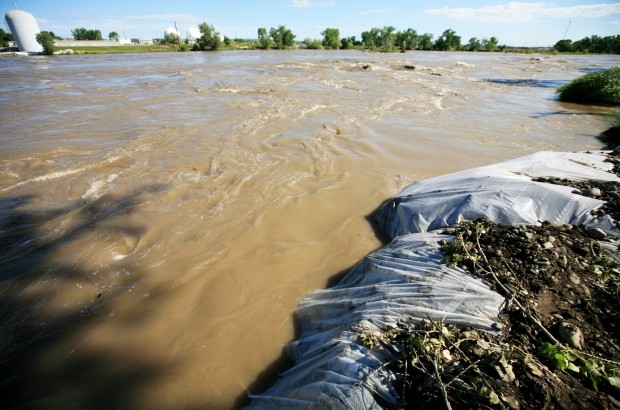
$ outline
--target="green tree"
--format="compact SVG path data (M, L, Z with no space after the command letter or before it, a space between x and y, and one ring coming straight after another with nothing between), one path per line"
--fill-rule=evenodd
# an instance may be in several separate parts
M410 28L403 32L397 32L395 36L395 45L402 51L408 50L412 50L416 49L418 41L418 35L415 29Z
M350 36L352 37L343 37L341 40L341 44L340 48L344 49L348 49L353 48L356 44L357 42L355 36Z
M362 32L361 37L362 35L362 41L365 47L370 49L374 49L379 48L381 44L380 41L380 28L373 27L368 31Z
M273 41L275 48L280 49L286 48L294 45L294 40L295 36L289 28L288 30L285 26L281 25L276 29L272 27L269 33L270 37Z
M564 39L559 41L554 45L554 49L559 52L571 52L575 51L575 47L571 39Z
M199 51L214 51L220 48L222 44L219 33L215 31L215 29L212 25L208 25L205 21L198 27L201 33L200 37L196 39L193 50Z
M71 31L71 33L72 35L75 40L86 40L87 38L87 34L88 30L84 28L77 28Z
M100 30L90 30L83 28L77 28L71 31L71 32L75 40L103 40L102 35Z
M262 27L258 29L258 33L259 47L263 49L268 49L270 46L270 39L267 32L266 28Z
M167 32L169 33L165 33L164 37L161 41L161 44L168 44L175 45L180 44L180 39L178 34L173 32Z
M479 51L482 47L482 43L475 37L471 37L466 47L468 51Z
M0 47L8 47L9 40L10 41L14 41L13 38L12 34L4 31L4 30L0 28Z
M340 40L339 33L339 28L327 28L320 33L323 37L322 44L325 48L336 49L340 48L341 44L342 44Z
M496 37L492 37L489 39L483 38L481 45L482 49L490 52L495 51L498 47L498 40Z
M120 37L118 33L114 31L113 31L108 34L108 36L109 40L118 41Z
M270 30L269 35L274 44L274 47L278 49L283 49L284 47L283 33L272 27Z
M227 47L230 46L231 42L230 38L229 38L226 36L225 35L223 41L224 43Z
M418 41L418 48L422 50L431 50L433 46L433 35L429 33L425 33L421 35L420 34Z
M54 35L47 31L40 31L36 36L36 40L43 48L42 54L47 55L53 55L54 49Z
M323 45L322 41L318 39L314 39L314 40L308 37L309 38L304 39L302 43L302 46L307 49L323 49Z
M620 35L602 37L594 35L589 37L586 37L573 43L574 50L570 50L586 53L609 53L620 54Z
M457 36L454 30L448 29L443 32L443 34L435 41L433 49L444 51L453 50L457 50L460 48L460 44L461 40L460 36Z
M391 51L393 49L396 37L395 34L396 29L392 26L384 26L379 32L379 41L381 50L385 52Z

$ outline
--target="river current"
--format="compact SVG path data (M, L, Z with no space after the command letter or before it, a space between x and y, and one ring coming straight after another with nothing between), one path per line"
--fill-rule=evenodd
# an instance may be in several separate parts
M541 150L588 150L602 147L595 136L608 127L612 108L559 103L554 88L587 72L619 64L616 56L570 56L421 52L386 54L300 50L199 53L170 53L0 58L0 396L6 408L142 408L146 409L233 408L243 404L247 392L264 390L287 365L282 348L295 337L294 309L306 294L331 284L365 256L382 245L367 218L382 202L416 180L497 162Z

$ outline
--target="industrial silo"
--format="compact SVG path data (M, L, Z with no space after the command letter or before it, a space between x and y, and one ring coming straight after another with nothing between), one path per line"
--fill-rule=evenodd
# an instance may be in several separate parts
M36 40L36 35L40 32L38 24L34 16L24 11L18 10L9 10L5 16L6 21L20 51L31 53L39 53L43 51L42 47Z

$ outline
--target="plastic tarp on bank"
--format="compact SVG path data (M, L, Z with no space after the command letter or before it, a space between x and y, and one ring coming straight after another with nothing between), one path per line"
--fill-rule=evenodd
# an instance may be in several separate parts
M603 206L603 201L574 194L575 188L534 181L530 178L555 178L575 180L592 180L619 181L618 176L609 172L614 164L604 161L607 157L602 153L570 153L540 152L532 155L498 164L438 177L412 184L406 188L397 196L384 204L375 217L378 226L392 238L409 233L429 231L456 224L462 221L483 218L502 224L513 225L538 224L541 220L559 224L594 225L606 231L614 231L613 225L608 219L597 220L590 212Z
M504 300L500 295L490 290L484 282L457 268L450 268L438 262L443 256L439 248L438 241L452 237L435 233L402 236L388 246L368 256L359 264L336 286L329 289L316 291L302 301L297 311L302 334L299 339L286 347L288 355L295 360L296 365L284 374L276 385L261 395L252 397L250 408L263 409L304 408L329 408L356 409L379 408L375 396L395 407L399 396L390 383L394 376L381 367L394 357L383 349L370 350L361 342L364 335L373 335L380 329L392 328L400 324L412 324L429 318L460 326L470 326L493 332L499 331L500 325L494 321Z
M544 220L559 223L598 225L609 231L615 230L610 220L596 221L590 212L600 207L604 202L571 193L575 189L532 181L530 177L552 177L576 180L619 180L614 174L607 172L612 166L604 161L606 153L559 153L543 152L504 163L453 174L413 184L383 206L377 217L380 227L395 238L389 245L365 258L335 287L314 292L300 303L297 314L301 330L299 339L285 348L296 364L281 376L276 384L260 395L250 395L251 402L248 408L263 409L297 408L302 409L380 409L384 403L391 407L399 405L399 395L392 386L395 376L384 365L398 355L397 347L368 349L363 342L383 329L401 326L407 328L429 318L449 324L492 332L500 332L500 325L495 321L504 299L489 289L485 282L462 270L441 264L442 255L438 242L452 237L427 230L444 228L454 223L483 217L504 224L534 224Z

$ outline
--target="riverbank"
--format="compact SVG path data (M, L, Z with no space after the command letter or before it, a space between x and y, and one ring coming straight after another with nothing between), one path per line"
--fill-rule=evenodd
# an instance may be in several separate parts
M383 206L376 217L379 227L391 236L398 232L392 243L367 257L334 288L316 292L301 302L298 315L302 330L300 338L286 349L297 362L271 390L253 398L252 408L275 408L292 400L329 405L376 405L383 408L409 408L413 403L420 408L551 408L570 409L613 408L620 398L620 336L619 327L620 258L618 235L620 184L620 151L592 153L541 153L496 165L453 174L414 184ZM440 231L425 232L437 223L445 225ZM439 211L424 207L424 202L433 202ZM445 213L444 203L450 203L451 216ZM529 218L542 224L524 223ZM421 202L420 208L408 208Z
M190 46L182 48L176 45L170 44L146 44L142 45L106 45L88 46L84 45L76 46L54 46L54 54L118 54L141 53L164 52L187 52L192 51ZM531 48L515 47L493 52L481 51L471 51L467 53L474 53L521 54L562 55L587 55L588 53L577 52L569 53L547 48ZM232 43L228 46L224 45L217 51L245 51L249 50L268 51L260 49L255 43ZM361 51L384 54L387 52L365 49L361 47L355 47L350 49L342 50L346 52L347 50L357 52ZM334 50L318 49L308 49L306 50L315 52L322 51L329 53L335 52ZM411 50L406 53L416 53L432 50ZM394 50L386 53L388 54L396 54L401 52ZM463 50L444 51L445 52L459 53ZM305 48L296 47L289 50L299 50ZM11 54L15 53L0 53L0 56ZM17 55L29 55L20 53Z

